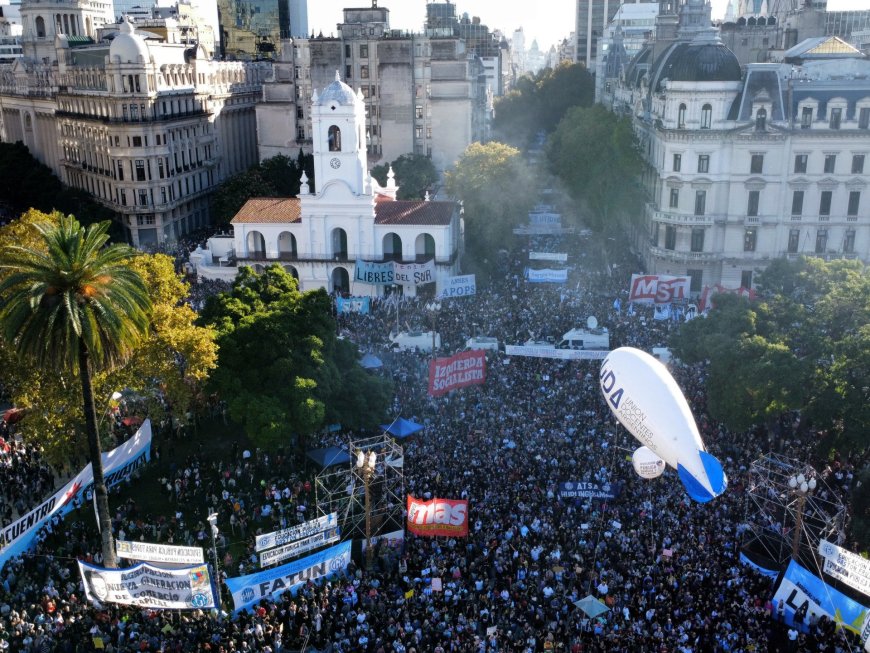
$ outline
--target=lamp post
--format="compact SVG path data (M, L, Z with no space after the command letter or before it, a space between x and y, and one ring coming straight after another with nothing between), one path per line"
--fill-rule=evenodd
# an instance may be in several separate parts
M432 316L432 357L435 358L436 346L436 336L437 318L438 314L441 309L441 304L437 299L429 302L425 305L426 310L430 312Z
M803 527L803 520L806 501L809 495L811 495L817 486L817 482L814 477L807 479L803 472L789 478L788 483L790 490L797 498L797 506L796 511L795 527L792 539L792 559L798 562L801 540L801 534Z
M217 551L216 546L216 537L219 531L217 524L218 517L217 513L211 513L206 517L207 521L210 525L214 566L215 584L218 589L218 607L220 610L221 604L221 597L220 590L221 584Z
M367 456L366 452L360 449L357 454L356 466L362 476L364 484L365 500L365 523L366 545L366 569L371 571L374 552L371 539L372 535L372 512L370 486L371 482L374 475L377 462L377 455L374 451L370 451Z
M400 331L399 314L399 290L400 286L398 284L394 284L393 286L396 303L396 335L398 335Z

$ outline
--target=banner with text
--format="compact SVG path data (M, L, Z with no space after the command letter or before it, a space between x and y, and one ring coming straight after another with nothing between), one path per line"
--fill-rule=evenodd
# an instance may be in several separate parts
M712 287L708 286L704 287L701 293L698 304L698 310L702 313L712 309L713 299L716 294L735 294L739 296L744 297L751 301L755 300L755 293L754 289L741 286L737 288L727 288L719 284L717 284Z
M558 213L542 211L543 212L530 212L528 215L530 225L539 226L548 226L561 227L561 214Z
M26 552L33 543L38 530L55 514L65 515L77 504L82 503L88 492L93 492L93 477L91 464L88 465L56 493L31 510L25 515L0 529L0 570L7 561ZM150 460L151 430L150 419L145 421L131 439L109 452L102 454L105 481L108 489L130 478L131 474Z
M337 513L333 512L305 522L289 528L256 536L255 548L257 552L277 546L281 546L292 542L338 526Z
M810 622L810 615L814 614L818 617L825 616L841 626L855 633L859 632L867 615L867 608L843 594L792 560L789 565L775 594L773 600L777 608L782 604L786 623L793 624L795 612L807 603L807 608L804 623Z
M408 531L416 535L427 536L453 536L464 537L468 535L468 500L453 500L436 498L429 501L419 500L408 494L407 501L407 525Z
M551 345L505 345L505 354L508 356L513 356L556 359L561 360L603 360L610 351L604 350L591 350L559 349Z
M338 314L347 313L352 313L369 314L370 310L370 297L346 297L348 298L336 297L336 310Z
M473 350L459 353L449 358L438 358L429 363L429 394L433 396L440 396L450 391L471 385L484 384L486 375L486 356L484 350Z
M565 263L567 262L568 255L567 253L547 252L529 252L529 260L551 261Z
M208 567L204 565L170 569L157 567L144 563L121 569L110 569L95 566L79 561L79 567L87 598L92 602L133 605L145 608L183 610L216 608L215 593Z
M435 281L435 261L432 259L423 263L401 263L393 261L379 262L356 260L354 280L360 282L372 285L390 285L417 286Z
M272 569L240 577L227 579L225 583L232 594L235 612L251 607L266 597L276 597L286 591L294 592L304 582L317 580L343 571L349 565L351 552L351 542L347 541L328 549Z
M826 540L820 540L818 552L824 559L823 572L870 597L870 560L865 558Z
M616 483L608 483L586 482L563 482L559 484L559 491L558 495L560 499L604 499L608 500L616 498L620 492L621 486Z
M203 548L197 547L192 547L133 541L126 541L116 540L116 553L119 558L131 559L146 562L192 565L203 564L204 560Z
M471 296L476 294L476 278L474 274L450 277L446 281L438 296L445 299L459 297Z
M265 567L270 566L328 544L336 542L340 539L340 531L338 527L335 527L271 550L265 551L260 553L260 566Z
M563 283L567 282L567 269L545 269L527 269L526 276L529 283Z
M668 304L676 300L688 300L690 291L690 278L686 276L658 275L646 275L632 274L628 300L632 302L645 303Z

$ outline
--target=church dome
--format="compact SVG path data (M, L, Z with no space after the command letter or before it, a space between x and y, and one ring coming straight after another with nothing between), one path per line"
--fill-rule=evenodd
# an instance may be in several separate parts
M661 82L665 79L682 82L711 82L742 81L742 71L736 55L719 40L696 40L688 43L677 43L663 56L655 67L656 91L661 90Z
M351 87L341 81L337 71L335 79L323 92L319 97L319 103L323 105L335 102L341 105L353 106L356 100L356 95Z
M125 19L121 23L119 32L112 41L109 49L110 62L114 62L116 56L119 57L121 63L138 63L141 56L143 61L149 61L150 55L148 46L144 38L135 32L133 26L129 21Z

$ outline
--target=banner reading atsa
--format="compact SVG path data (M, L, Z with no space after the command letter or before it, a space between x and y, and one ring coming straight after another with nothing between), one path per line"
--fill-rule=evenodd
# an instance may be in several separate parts
M419 500L408 494L407 501L407 525L408 531L416 535L429 536L452 536L464 537L468 535L468 500L453 500L436 498L429 501Z
M484 350L473 350L459 353L449 358L439 358L430 362L429 373L429 394L433 396L440 396L452 390L476 384L484 384L486 375L486 359Z

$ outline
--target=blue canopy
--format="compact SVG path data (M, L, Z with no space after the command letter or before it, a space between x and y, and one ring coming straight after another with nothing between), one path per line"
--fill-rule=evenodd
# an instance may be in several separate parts
M416 433L424 428L424 426L400 417L394 420L390 425L381 425L382 428L389 433L398 438L404 438Z
M324 468L339 464L350 462L350 455L345 449L338 447L328 447L308 451L307 456Z
M371 353L366 353L361 360L360 365L365 369L377 369L382 367L383 363L378 357Z

